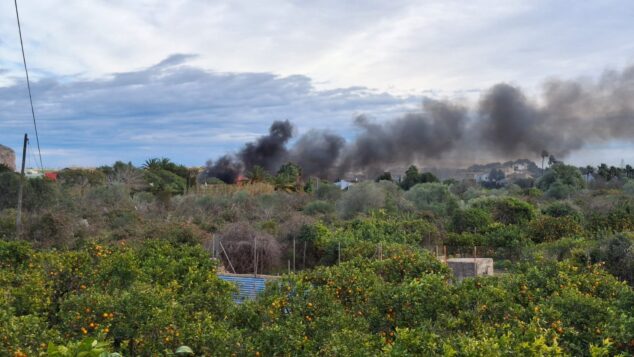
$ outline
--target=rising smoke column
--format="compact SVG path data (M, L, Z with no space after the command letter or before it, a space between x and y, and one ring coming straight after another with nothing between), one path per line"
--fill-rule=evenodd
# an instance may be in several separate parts
M199 181L204 182L210 178L216 178L221 180L226 183L235 183L243 170L242 164L230 155L225 155L214 161L208 160L205 168L199 177Z
M269 134L258 138L256 142L246 144L244 148L237 155L242 162L246 170L250 170L257 165L262 167L269 172L275 172L279 167L287 159L288 153L286 146L287 143L292 136L293 131L293 127L289 121L274 121L269 130Z
M423 104L423 111L419 113L410 113L402 117L383 123L374 123L364 116L356 117L355 124L362 130L355 140L347 146L344 156L339 165L339 173L343 175L351 171L358 172L364 172L373 174L384 170L386 166L396 164L405 164L426 158L440 158L447 152L451 151L464 134L466 122L466 108L451 103L431 100L425 100Z
M340 155L344 148L345 144L345 140L340 136L331 132L312 129L300 137L294 145L291 151L289 160L297 164L302 168L303 176L318 176L324 178L333 178L335 174L334 170Z
M607 71L595 81L587 79L577 80L547 80L538 99L531 99L518 87L503 83L495 85L484 92L476 107L471 110L463 105L447 101L424 100L422 110L383 122L376 122L363 115L356 118L355 125L361 130L353 141L347 142L336 134L326 131L310 130L296 141L294 146L287 148L294 128L289 121L277 121L272 124L268 134L247 145L234 156L225 156L208 166L206 172L210 175L220 175L228 180L258 164L273 174L286 160L298 163L304 170L304 174L330 178L355 173L374 175L393 165L402 164L438 162L442 160L464 163L460 158L473 158L474 154L494 160L506 160L524 157L538 157L544 149L558 157L562 157L589 144L634 138L634 66L621 71Z

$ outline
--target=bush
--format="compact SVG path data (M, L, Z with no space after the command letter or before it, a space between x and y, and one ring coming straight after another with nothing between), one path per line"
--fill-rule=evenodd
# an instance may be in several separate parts
M378 183L370 182L363 182L361 183L350 187L337 202L337 209L342 218L351 218L360 213L367 213L385 207L386 201L386 192L380 187Z
M569 217L578 222L582 222L582 215L579 209L568 202L564 201L559 201L551 204L542 209L542 212L546 215L557 218L560 217Z
M16 209L6 209L4 210L0 210L0 239L7 240L15 238L16 232Z
M74 234L72 218L71 218L63 212L47 212L35 218L28 226L27 236L29 240L42 247L70 248L74 243Z
M621 279L625 280L634 286L634 236L622 234L617 234L609 238L600 241L597 247L591 252L591 257L594 262L603 262L607 270L612 274Z
M454 195L449 190L448 186L438 183L424 183L420 184L417 184L407 191L405 195L405 198L413 203L416 208L420 210L427 210L439 215L445 215L450 214L458 208L458 201Z
M58 182L63 185L68 186L95 186L104 184L106 182L106 178L105 174L101 171L97 170L85 169L75 169L67 168L58 172Z
M466 232L476 233L485 231L492 222L491 215L485 210L477 208L469 208L462 210L456 210L453 215L451 221L451 229L455 232L459 233Z
M325 214L329 214L335 212L335 206L330 203L325 201L318 200L308 203L304 208L304 212L309 215Z
M493 225L485 234L485 245L493 247L506 248L521 248L531 244L523 228L517 225Z
M470 204L472 208L479 208L490 212L495 221L505 224L520 224L530 222L536 215L536 210L532 205L525 201L511 197L490 197L473 200Z
M551 242L566 237L577 237L583 235L583 228L579 223L569 216L559 217L555 217L543 216L531 222L528 228L528 234L531 240L536 243Z

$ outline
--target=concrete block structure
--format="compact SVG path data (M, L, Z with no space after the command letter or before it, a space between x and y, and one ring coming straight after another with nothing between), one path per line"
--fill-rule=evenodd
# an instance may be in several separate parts
M493 258L447 258L447 264L452 270L457 281L462 281L464 278L484 275L494 276Z

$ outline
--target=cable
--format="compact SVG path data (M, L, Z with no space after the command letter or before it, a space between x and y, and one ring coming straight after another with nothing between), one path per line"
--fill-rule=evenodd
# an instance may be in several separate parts
M17 0L14 0L15 9L18 28L23 61L26 77L28 91L31 111L35 133L38 151L40 163L40 167L43 173L44 170L41 153L39 137L36 120L35 116L31 89L29 76L27 66L23 42L20 22L18 10Z

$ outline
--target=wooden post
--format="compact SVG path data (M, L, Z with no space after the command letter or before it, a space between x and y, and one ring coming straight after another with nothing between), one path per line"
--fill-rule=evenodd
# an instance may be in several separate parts
M303 256L302 269L306 269L305 263L306 259L307 242L305 241L304 240L303 252Z
M215 239L215 235L212 235L212 257L215 258L216 258L216 254Z
M257 238L254 238L254 261L253 259L254 267L254 274L257 278L257 243Z
M291 263L290 259L286 262L288 262L288 274L292 273L291 272Z
M473 250L474 262L474 276L477 276L477 246L474 246Z
M232 264L228 255L221 242L220 240L219 243L219 244L226 257L229 264L234 274L236 273L236 272Z
M443 246L444 254L444 262L447 263L447 249L446 245Z
M438 245L435 245L435 256L437 260L439 255L438 249Z
M20 239L21 235L21 218L22 210L23 192L23 188L25 181L25 165L26 151L28 140L28 136L25 132L24 136L21 169L21 173L18 194L18 202L16 216L16 239Z
M292 256L293 262L293 270L295 273L296 269L296 241L297 240L293 239L293 258Z

